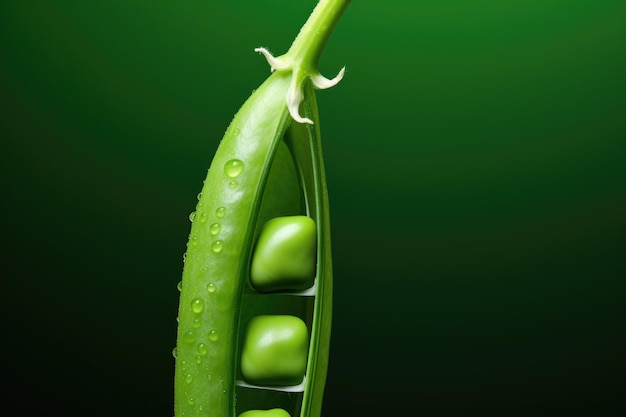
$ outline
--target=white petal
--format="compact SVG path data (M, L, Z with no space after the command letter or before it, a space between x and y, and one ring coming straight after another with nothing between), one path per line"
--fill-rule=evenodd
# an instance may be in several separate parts
M344 75L345 71L345 66L339 72L333 79L329 79L325 77L318 73L311 76L311 80L314 86L319 89L326 89L334 86L339 83L342 79Z
M313 121L307 118L302 117L299 113L299 109L300 105L303 100L303 94L301 88L296 84L294 75L294 79L291 84L287 93L286 100L289 112L294 120L299 123L304 123L313 124Z
M273 56L266 48L259 47L254 49L254 51L263 54L271 68L271 71L286 69L290 66L281 60Z

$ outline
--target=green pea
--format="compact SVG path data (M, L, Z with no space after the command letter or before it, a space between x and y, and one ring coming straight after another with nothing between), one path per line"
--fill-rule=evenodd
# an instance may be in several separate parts
M281 409L296 417L316 417L320 415L328 363L331 321L332 283L329 208L320 138L319 119L314 88L326 88L338 83L344 71L331 80L322 77L316 69L323 46L350 0L321 0L286 54L274 58L266 49L258 48L271 65L272 73L241 107L229 125L211 163L197 205L190 218L192 225L184 261L178 316L174 408L176 417L230 417L238 414L238 409L259 411ZM311 218L315 238L314 249L308 248L314 261L316 283L311 294L275 294L255 291L250 285L253 250L263 225L272 218L306 216ZM255 370L266 366L257 360L264 352L244 348L245 324L258 316L288 316L303 322L308 333L305 339L300 325L295 344L286 344L284 354L293 356L298 369L278 376L279 381L290 383L306 374L304 382L294 387L271 386L242 366L243 353L256 360ZM305 314L287 312L281 313L282 309L309 312ZM265 332L275 334L276 329L271 326ZM252 383L246 382L245 375L251 375Z
M272 409L268 410L250 410L243 413L238 416L240 417L290 417L289 413L282 409Z
M316 223L308 216L286 216L272 219L265 224L258 239L252 260L251 273L251 283L258 291L289 290L304 290L312 285L315 273L316 249Z
M300 318L288 315L263 315L256 317L249 323L242 355L241 370L244 377L249 383L272 385L295 385L302 382L306 366L308 346L308 330L306 325Z

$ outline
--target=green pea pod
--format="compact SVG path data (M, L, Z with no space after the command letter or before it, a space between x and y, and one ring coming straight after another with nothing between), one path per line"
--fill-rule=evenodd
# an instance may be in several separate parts
M343 77L343 70L332 80L322 77L316 69L323 46L350 0L321 0L286 54L275 58L264 48L255 49L266 57L273 72L242 106L227 129L210 166L195 210L190 216L192 225L185 257L179 305L175 379L175 417L231 417L241 415L288 415L292 417L316 417L320 415L328 362L331 321L332 284L329 208L320 138L319 119L314 89L332 87ZM267 291L258 289L251 283L250 272L255 247L265 224L273 218L304 215L314 222L315 247L312 251L314 270L310 288L281 289L280 273L278 283L272 282ZM294 373L274 380L288 384L273 384L272 375L250 380L246 372L254 374L284 369ZM274 345L263 345L263 355L255 352L255 345L271 340ZM259 323L276 323L277 328L264 329ZM287 355L272 354L272 349L286 349ZM282 363L289 357L295 358L295 365ZM289 339L290 333L296 334L296 343ZM242 372L242 353L247 361ZM297 351L290 351L292 345L297 345Z

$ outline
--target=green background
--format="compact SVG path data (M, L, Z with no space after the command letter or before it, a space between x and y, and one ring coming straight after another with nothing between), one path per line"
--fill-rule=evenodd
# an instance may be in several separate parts
M335 308L331 363L325 401L325 416L550 416L561 415L614 416L626 410L624 394L616 383L625 375L626 107L626 1L612 0L353 0L338 25L322 58L321 72L331 77L345 64L346 76L336 88L318 93L331 204L335 268ZM1 297L3 366L1 415L172 416L173 362L179 282L191 211L214 151L234 112L269 73L267 63L252 48L262 46L284 53L315 1L130 1L7 1L0 2L0 117L2 201Z

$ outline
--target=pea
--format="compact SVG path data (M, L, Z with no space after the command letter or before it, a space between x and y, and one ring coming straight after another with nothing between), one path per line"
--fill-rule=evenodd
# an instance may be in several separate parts
M282 409L272 409L268 410L253 410L247 411L239 415L239 417L291 417L288 412Z
M314 88L329 88L343 77L343 70L332 80L322 77L316 69L323 46L350 0L321 0L286 54L275 58L264 48L257 49L270 63L272 73L241 107L229 125L211 163L195 209L190 216L192 224L184 260L178 315L174 409L176 417L228 417L253 412L246 417L267 416L315 417L320 415L327 370L331 323L332 277L328 196L320 141L319 120ZM295 224L305 230L277 245L261 244L266 234L268 241L278 239L273 232L261 232L265 223L284 225L277 230ZM252 264L269 265L273 275L260 277L252 268ZM314 277L316 282L308 291L272 294L275 289L301 289L311 284ZM296 268L283 256L302 255L302 264ZM275 343L264 347L260 335L268 335Z
M306 325L300 318L288 315L262 315L254 318L249 325L242 354L241 367L242 374L247 381L258 384L277 385L296 385L302 381L306 366L308 346L308 330Z
M289 290L304 290L312 285L315 273L316 237L316 223L308 216L286 216L272 219L265 224L258 239L252 260L251 273L251 283L258 291Z

